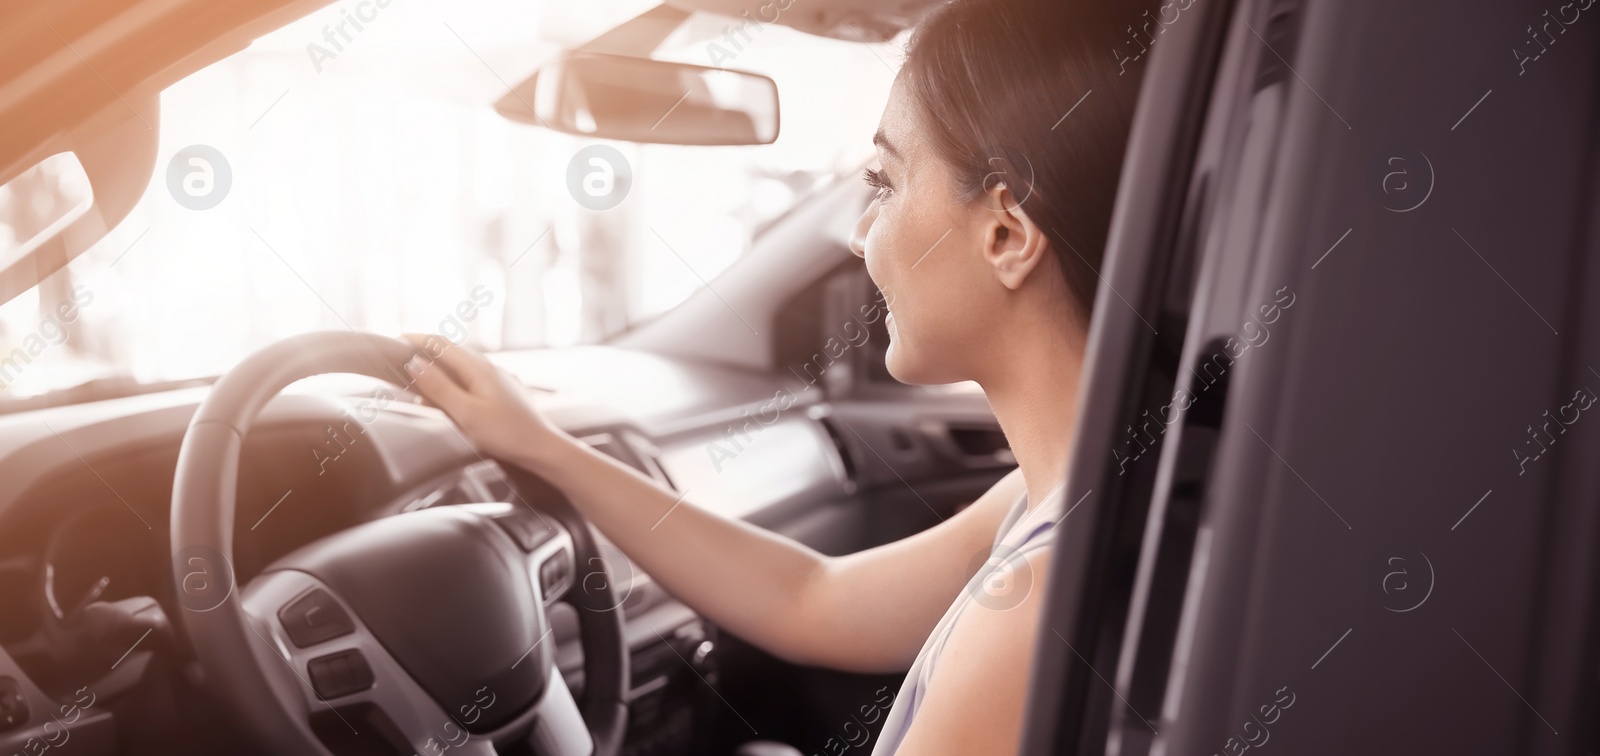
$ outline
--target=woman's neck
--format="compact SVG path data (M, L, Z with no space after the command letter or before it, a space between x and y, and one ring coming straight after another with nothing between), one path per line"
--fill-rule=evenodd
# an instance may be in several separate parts
M1071 339L1056 333L1056 337L1033 342L1032 349L1008 350L1012 357L980 382L1022 471L1028 493L1030 510L1058 485L1064 482L1077 418L1077 397L1082 358L1081 344L1074 344Z

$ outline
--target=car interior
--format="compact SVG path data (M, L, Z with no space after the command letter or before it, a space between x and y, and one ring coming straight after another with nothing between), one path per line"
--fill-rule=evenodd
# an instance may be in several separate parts
M1004 434L976 385L904 386L887 374L882 298L846 240L871 191L858 181L872 134L825 126L867 150L765 177L788 198L758 213L730 209L744 247L693 266L661 230L607 231L607 214L628 196L705 227L695 190L652 182L647 160L713 175L727 151L773 149L817 126L796 91L876 115L905 37L934 0L674 0L661 4L539 2L540 49L472 45L500 21L376 0L25 0L0 7L0 172L11 203L1 269L0 348L0 753L679 754L868 753L904 675L850 673L790 664L715 626L652 581L537 475L476 452L450 421L408 389L397 319L346 322L296 267L336 266L339 243L229 220L180 188L199 159L208 189L249 191L250 172L323 171L327 153L260 150L232 167L190 149L204 106L163 118L182 92L247 126L221 154L313 137L292 127L303 106L361 129L368 97L269 79L275 65L317 83L366 65L384 80L456 95L469 117L380 109L378 119L539 134L567 151L540 166L578 225L548 237L515 224L472 234L511 251L496 276L552 245L657 245L681 295L609 326L558 345L495 335L494 363L535 393L562 430L697 504L838 556L903 539L954 515L1017 466ZM1051 563L1049 603L1035 649L1021 753L1180 754L1419 752L1581 754L1599 749L1600 421L1584 421L1600 383L1600 26L1585 3L1173 0L1155 17L1130 17L1128 47L1109 51L1143 81L1096 298L1066 499L1075 505ZM222 330L229 300L262 307L289 286L318 317L244 335L189 374L54 373L79 312L160 330L165 355ZM110 270L156 245L140 208L155 199L252 247L286 284L201 266L156 299L204 287L179 320L138 320ZM50 219L23 215L26 183L64 152L84 192ZM448 324L519 304L502 290L476 299L447 292L404 321ZM371 290L373 312L408 287L371 255L349 265L348 292ZM415 50L385 41L385 20L414 12L438 40ZM418 171L372 179L483 193L471 178ZM781 32L806 45L795 68L757 69ZM576 291L599 270L550 254L578 271L552 285ZM241 108L220 93L249 86L260 97Z
M317 611L376 622L375 606L341 607L325 593L256 579L271 566L314 542L401 514L476 506L511 529L541 528L558 494L475 452L441 414L385 381L390 340L352 346L327 332L321 348L298 336L267 358L246 402L248 437L239 448L194 437L196 412L225 383L203 378L126 386L112 381L10 399L0 429L5 525L0 529L1 683L9 688L5 748L60 747L83 753L217 753L243 750L237 718L218 690L235 684L248 700L281 681L249 676L225 682L197 659L195 629L180 618L202 592L234 585L270 619ZM899 539L936 523L976 497L1016 464L980 391L957 388L915 389L895 383L882 368L886 339L881 315L865 316L877 292L843 243L849 222L869 193L858 181L826 184L766 226L750 249L717 278L717 285L602 344L496 353L497 364L550 396L560 426L612 457L709 507L787 535L827 554L847 553ZM308 686L333 677L335 706L311 706L305 725L335 753L397 753L494 743L500 752L587 753L567 741L612 738L609 752L635 754L727 752L758 738L813 751L862 745L880 723L899 676L849 674L788 664L719 631L658 587L608 543L593 541L580 521L525 542L538 576L538 621L551 637L532 657L583 706L575 736L556 715L531 716L540 676L491 683L479 718L444 714L435 703L381 700L387 655L339 634L332 642L283 637ZM665 91L713 69L645 59L691 15L728 11L711 4L654 7L560 55L486 105L508 121L624 140L696 145L760 144L776 138L777 103L771 80L753 75L738 109L690 101L674 113L677 131L640 128L673 101L640 106L626 98ZM3 23L17 45L43 43L25 27L43 18L68 35L104 28L126 35L121 60L150 79L121 98L151 98L139 116L154 126L159 90L320 4L279 2L152 9L140 2L89 2L64 11L41 5ZM154 133L133 117L108 128L90 123L29 146L29 129L57 129L88 108L122 104L51 97L48 105L68 111L7 120L4 163L19 166L69 144L93 188L93 208L69 223L112 225L145 191L157 150ZM229 554L168 554L188 483L174 477L183 468L205 477L232 467L236 500L215 526L231 532ZM363 557L364 571L463 623L477 610L451 605L441 561L408 559L382 570ZM792 24L810 34L894 36L917 14L815 4ZM83 251L89 231L48 229L6 273L7 297ZM560 594L589 595L597 585L619 626L596 632ZM394 622L418 644L453 628L421 629L413 607ZM179 46L152 31L181 16L194 28ZM81 716L63 726L44 717L76 694ZM335 372L366 374L303 382L277 398L271 384ZM118 27L119 18L138 12L160 13L140 26ZM271 374L290 352L304 375ZM203 449L234 457L196 465L187 458ZM341 666L349 653L367 654L358 673ZM601 733L594 720L608 716L626 729ZM597 713L607 700L625 706L625 717ZM212 658L260 653L232 647ZM748 331L728 309L763 327ZM339 595L377 595L347 586Z

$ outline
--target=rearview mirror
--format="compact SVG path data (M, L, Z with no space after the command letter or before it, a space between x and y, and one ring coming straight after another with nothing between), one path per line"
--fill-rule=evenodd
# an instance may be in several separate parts
M7 302L41 282L96 244L127 217L147 189L154 171L159 143L159 101L153 101L119 121L107 126L93 119L59 138L38 147L41 159L53 152L71 152L78 166L70 170L88 182L88 194L77 196L75 206L15 248L0 249L0 304Z
M570 51L543 67L496 103L496 111L510 119L576 135L635 142L692 145L748 145L772 143L777 138L779 127L777 91L774 80L757 74L702 66L582 51Z

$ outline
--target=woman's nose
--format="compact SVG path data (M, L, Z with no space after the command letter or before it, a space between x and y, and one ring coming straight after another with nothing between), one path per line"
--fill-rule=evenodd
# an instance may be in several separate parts
M867 207L858 220L849 239L848 245L851 251L859 257L864 257L866 237L879 211L879 199L874 199Z

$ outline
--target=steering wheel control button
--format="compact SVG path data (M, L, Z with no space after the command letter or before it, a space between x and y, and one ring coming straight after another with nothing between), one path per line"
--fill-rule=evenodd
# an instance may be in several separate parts
M354 632L353 622L341 605L325 590L317 588L291 602L280 611L279 618L293 643L299 648L307 648Z
M18 681L10 677L0 677L0 731L6 731L22 725L29 720L29 710Z
M555 596L568 580L570 576L570 569L567 562L561 554L548 559L541 564L539 570L539 576L541 591L546 599Z
M320 699L327 701L364 691L372 687L375 681L374 673L358 649L351 649L311 659L306 669L312 685Z

